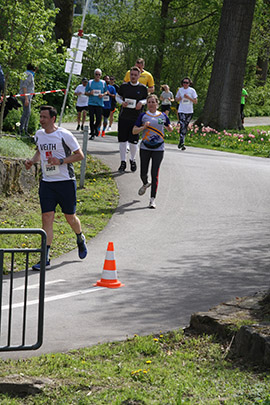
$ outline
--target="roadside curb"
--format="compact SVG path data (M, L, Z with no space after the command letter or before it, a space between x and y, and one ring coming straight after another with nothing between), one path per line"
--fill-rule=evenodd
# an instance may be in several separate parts
M269 309L269 302L266 298L270 291L260 291L251 296L240 298L238 297L231 301L218 305L206 312L200 312L192 314L189 327L184 330L199 333L213 334L223 339L230 340L229 350L230 354L235 355L250 363L262 366L270 367L270 332ZM266 305L266 311L263 310Z

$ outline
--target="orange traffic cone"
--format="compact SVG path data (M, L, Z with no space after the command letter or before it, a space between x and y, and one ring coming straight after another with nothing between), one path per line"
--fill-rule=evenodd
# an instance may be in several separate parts
M108 245L105 259L103 269L102 276L100 280L98 280L96 284L92 284L95 286L100 286L110 288L118 288L124 286L118 279L117 281L117 274L116 265L114 257L114 249L113 242L109 242Z

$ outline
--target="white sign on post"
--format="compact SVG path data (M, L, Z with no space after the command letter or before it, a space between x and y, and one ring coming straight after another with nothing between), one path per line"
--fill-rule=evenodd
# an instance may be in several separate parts
M79 75L81 74L82 67L82 63L75 62L73 67L72 74ZM66 62L65 69L65 73L71 73L71 72L73 61L67 60Z
M76 60L74 61L78 62L82 62L83 52L79 50L75 51L72 49L68 48L67 50L68 54L68 58L70 59L74 59L76 55Z
M71 40L70 48L73 49L73 48L77 49L81 51L86 51L87 47L88 41L87 39L79 38L79 42L78 39L78 37L74 37L74 35ZM78 41L78 45L77 43Z

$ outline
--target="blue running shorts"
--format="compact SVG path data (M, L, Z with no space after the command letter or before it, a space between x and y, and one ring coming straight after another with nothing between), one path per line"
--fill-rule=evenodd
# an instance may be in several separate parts
M41 181L39 189L39 196L42 214L43 213L54 211L55 213L56 206L59 204L64 214L68 214L70 215L76 213L76 180L68 180L64 181L49 182Z

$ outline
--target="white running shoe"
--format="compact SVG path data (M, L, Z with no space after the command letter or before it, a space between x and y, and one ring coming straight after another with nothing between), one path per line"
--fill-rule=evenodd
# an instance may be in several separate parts
M147 188L151 186L151 183L148 183L148 182L142 186L138 191L138 194L141 196L145 194Z
M156 208L155 199L154 197L151 197L149 205L149 208L154 209Z
M108 130L108 131L112 131L112 129L109 125Z

